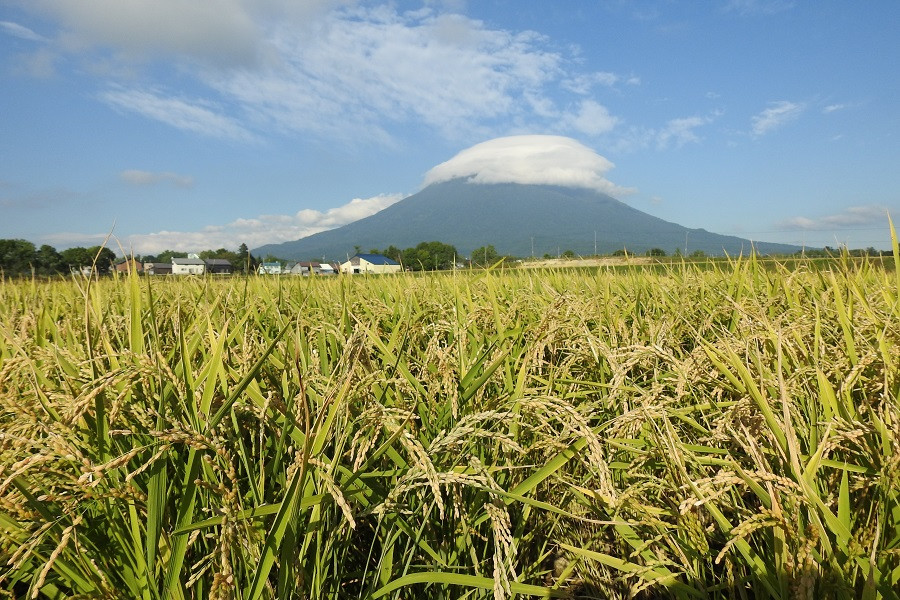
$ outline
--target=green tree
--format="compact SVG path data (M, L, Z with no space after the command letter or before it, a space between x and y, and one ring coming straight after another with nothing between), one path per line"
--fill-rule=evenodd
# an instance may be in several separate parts
M175 251L167 249L157 255L157 262L164 263L171 263L172 258L187 258L187 253L185 252Z
M400 258L402 253L401 249L400 249L393 245L391 245L380 254L382 254L387 257L400 263Z
M62 257L53 246L45 244L40 247L36 254L36 265L40 273L46 275L51 275L59 273L63 270Z
M238 250L236 258L238 262L234 266L242 273L247 274L250 270L250 255L248 247L245 243L241 243Z
M415 247L415 262L419 264L408 264L415 270L439 270L451 268L455 259L457 252L454 246L437 241L430 242L422 242Z
M562 253L562 257L568 259L572 259L576 257L575 253L572 249L568 249Z
M0 239L0 269L6 275L20 275L29 273L34 265L36 257L36 252L34 244L26 240L20 239Z
M92 263L93 258L84 247L71 247L60 252L63 269L67 270L72 269L76 270L89 265Z
M501 258L493 245L486 245L473 250L471 256L471 260L474 265L486 267L494 264Z
M114 252L106 247L94 246L86 249L91 258L91 262L88 264L94 264L98 274L103 275L108 274L111 270L116 260L116 256Z
M652 257L665 257L666 253L663 249L659 248L653 248L647 251L646 255Z

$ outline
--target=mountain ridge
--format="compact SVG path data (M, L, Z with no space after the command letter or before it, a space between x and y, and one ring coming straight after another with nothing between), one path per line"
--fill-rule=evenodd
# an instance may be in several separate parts
M569 250L581 255L603 254L626 248L629 252L643 253L652 248L660 248L669 253L679 249L688 253L699 250L711 255L749 253L752 246L761 254L791 253L801 249L791 245L759 242L688 228L645 213L607 195L591 189L556 185L504 183L471 183L462 178L432 184L375 214L341 227L289 242L265 245L253 250L256 255L271 254L285 259L302 260L315 259L336 260L354 254L357 246L364 250L394 246L405 249L424 241L440 241L455 246L463 256L477 248L491 243L500 254L523 256L551 254Z

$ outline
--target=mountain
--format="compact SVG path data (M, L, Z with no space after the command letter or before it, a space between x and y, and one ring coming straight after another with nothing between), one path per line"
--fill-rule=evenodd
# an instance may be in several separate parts
M373 215L341 227L290 242L262 246L252 251L257 256L271 254L285 259L304 260L344 260L355 253L356 245L364 251L391 245L404 249L425 241L439 241L454 245L463 256L482 246L492 243L500 254L519 256L539 256L572 250L581 256L594 253L606 254L625 247L630 252L643 253L652 248L660 248L670 253L680 249L689 253L700 250L710 255L749 253L751 246L750 240L684 227L644 213L609 196L587 188L508 183L487 184L466 182L463 178L433 184ZM801 248L783 244L751 242L760 254L793 253Z

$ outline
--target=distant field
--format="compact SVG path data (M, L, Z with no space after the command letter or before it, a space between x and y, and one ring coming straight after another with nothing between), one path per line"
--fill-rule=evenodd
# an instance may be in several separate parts
M466 598L553 597L598 598L898 598L900 574L900 272L872 260L780 265L752 259L681 265L638 265L625 269L520 269L374 277L181 279L129 276L99 281L0 281L0 596L23 598Z

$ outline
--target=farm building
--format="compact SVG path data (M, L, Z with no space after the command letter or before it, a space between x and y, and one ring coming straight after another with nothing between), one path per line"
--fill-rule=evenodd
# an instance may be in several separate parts
M340 265L341 272L350 274L369 273L396 273L401 271L401 265L395 261L387 257L376 254L357 254L346 262Z
M143 266L145 274L152 275L167 275L172 274L172 263L146 262Z
M206 272L212 274L231 274L234 272L234 268L230 261L226 259L221 259L214 258L205 260L206 268Z

